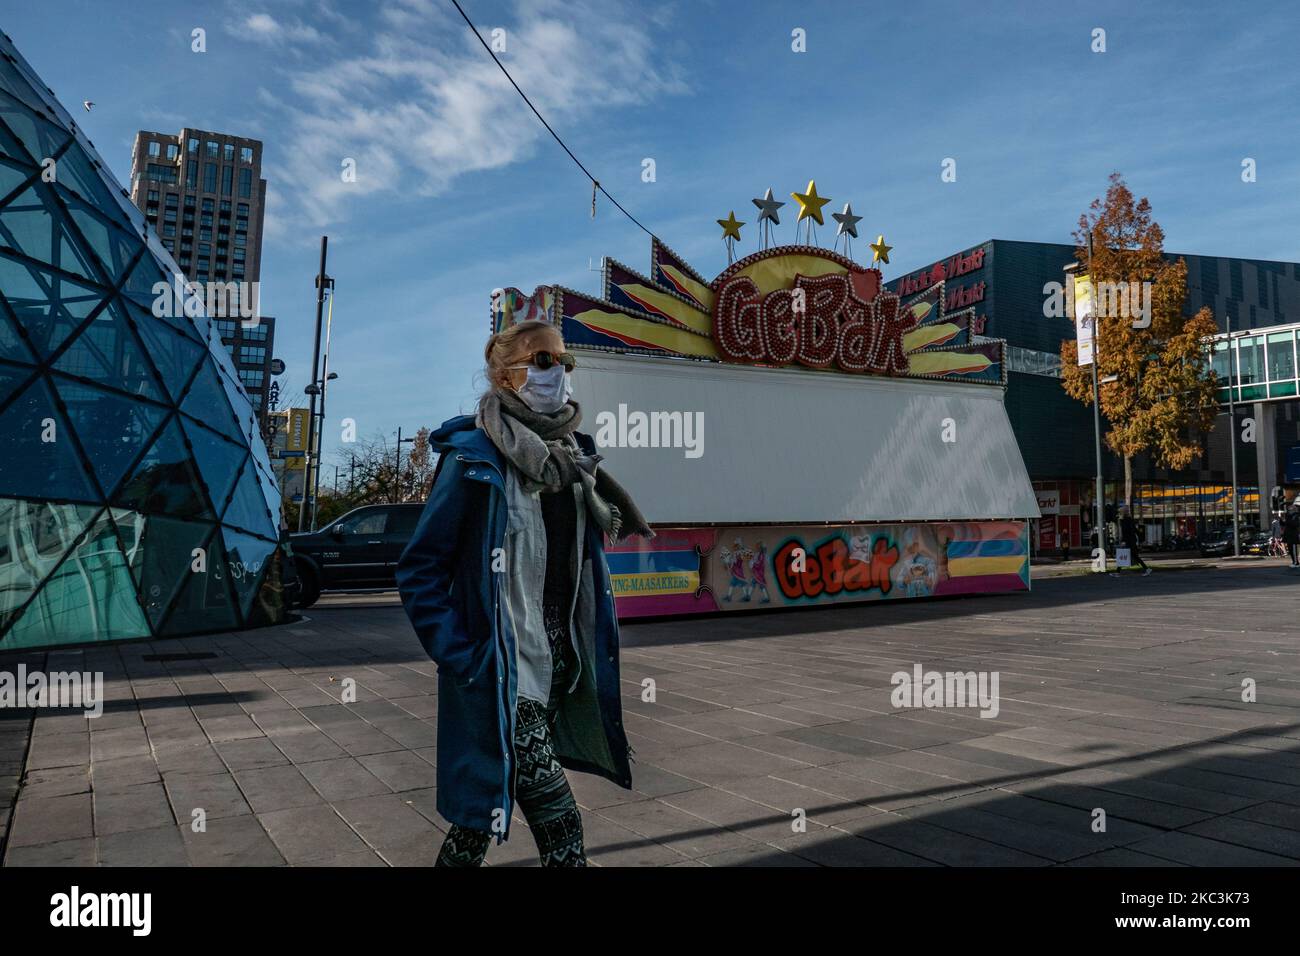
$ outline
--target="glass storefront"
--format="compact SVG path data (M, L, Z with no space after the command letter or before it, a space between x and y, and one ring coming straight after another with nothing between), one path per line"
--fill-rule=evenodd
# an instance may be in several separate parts
M0 650L222 630L283 619L279 587L279 497L250 402L218 334L204 315L187 316L172 290L179 269L71 119L9 42L0 34L0 410Z

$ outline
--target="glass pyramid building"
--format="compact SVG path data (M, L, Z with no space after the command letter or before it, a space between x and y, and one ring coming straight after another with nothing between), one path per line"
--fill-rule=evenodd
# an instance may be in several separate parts
M174 289L179 268L73 120L7 38L0 33L0 650L222 630L282 620L279 538L280 498L249 399L211 322L205 315L187 316Z

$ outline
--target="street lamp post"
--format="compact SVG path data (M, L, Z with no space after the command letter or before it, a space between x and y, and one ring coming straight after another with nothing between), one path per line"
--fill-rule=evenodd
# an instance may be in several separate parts
M1230 423L1229 428L1232 494L1232 526L1231 531L1234 557L1240 557L1240 544L1238 538L1238 479L1236 445L1237 441L1237 433L1235 415L1235 392L1238 379L1238 364L1232 325L1232 314L1230 309L1226 316L1227 333L1229 412Z
M1092 255L1093 243L1091 231L1087 237L1087 260L1089 295L1089 307L1093 324L1091 374L1092 402L1094 413L1094 443L1095 449L1094 528L1097 546L1102 551L1103 563L1105 559L1103 477L1098 369L1099 351L1099 326L1095 283L1092 273ZM1077 262L1065 266L1069 281L1073 282L1073 272L1077 267Z
M320 360L324 297L326 286L329 280L326 274L328 236L322 236L321 241L319 272L316 281L317 290L315 339L310 383L304 391L310 396L307 439L304 463L304 478L303 499L300 505L298 520L298 531L302 532L312 486L312 477L317 467L315 441L317 378ZM311 530L315 531L314 518Z
M399 503L401 499L401 491L400 487L401 473L401 446L405 443L413 443L417 440L414 437L402 438L402 430L400 426L397 431L396 458L396 467L394 489L394 503Z

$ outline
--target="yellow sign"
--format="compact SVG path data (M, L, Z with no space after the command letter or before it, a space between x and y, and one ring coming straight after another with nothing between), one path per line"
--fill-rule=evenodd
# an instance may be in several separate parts
M285 451L290 452L300 452L304 454L290 456L285 459L285 470L303 470L305 466L305 452L307 445L308 410L301 408L291 408L289 412L288 430Z

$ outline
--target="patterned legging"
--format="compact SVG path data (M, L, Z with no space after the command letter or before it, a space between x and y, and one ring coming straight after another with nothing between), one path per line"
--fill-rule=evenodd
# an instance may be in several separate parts
M586 866L581 816L562 768L555 755L552 734L560 694L567 688L568 660L571 653L567 625L547 607L545 617L552 650L553 672L550 699L547 704L524 698L518 698L514 746L517 768L515 796L537 844L543 866L553 867ZM453 824L445 839L435 866L477 867L482 863L491 841L491 833Z

